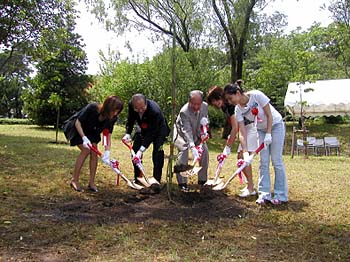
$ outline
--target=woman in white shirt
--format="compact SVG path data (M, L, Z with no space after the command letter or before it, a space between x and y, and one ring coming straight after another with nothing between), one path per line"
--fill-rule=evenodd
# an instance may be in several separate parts
M258 188L259 196L256 203L260 205L264 205L268 201L275 205L281 204L288 201L288 190L285 167L283 160L283 150L285 135L285 126L281 114L269 103L270 99L261 91L255 90L243 92L237 84L228 84L224 89L226 100L231 104L236 105L235 112L236 119L241 130L241 141L243 149L246 147L245 143L246 131L244 127L244 118L254 122L257 128L260 143L264 143L265 147L260 153L259 179ZM269 167L270 157L275 172L274 195L271 194L271 184Z

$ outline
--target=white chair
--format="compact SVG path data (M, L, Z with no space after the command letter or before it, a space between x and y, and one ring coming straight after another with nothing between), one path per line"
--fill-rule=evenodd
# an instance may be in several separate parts
M315 155L315 148L316 138L314 137L307 137L307 150L309 151L311 149ZM304 150L304 141L301 139L297 139L297 153L299 156L299 150Z
M340 145L339 140L335 137L324 137L325 148L325 152L327 156L329 156L331 152L331 149L334 148L336 152L337 155L341 154L340 153Z
M325 146L324 144L324 140L322 139L316 139L314 146L315 146L315 155L319 155L319 150L324 150L324 154L326 154Z

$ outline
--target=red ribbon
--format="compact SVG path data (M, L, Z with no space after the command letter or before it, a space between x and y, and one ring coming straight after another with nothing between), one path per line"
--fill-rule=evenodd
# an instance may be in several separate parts
M243 176L242 172L239 172L238 174L240 185L244 184L243 183ZM244 162L244 161L243 159L239 159L237 162L237 166L238 168L242 166Z

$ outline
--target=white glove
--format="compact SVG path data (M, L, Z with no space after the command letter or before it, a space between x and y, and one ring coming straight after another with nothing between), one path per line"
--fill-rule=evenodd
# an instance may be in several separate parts
M227 156L229 156L231 152L231 148L230 147L226 145L223 151L223 154Z
M243 155L244 162L246 162L248 166L249 165L253 162L252 161L254 156L254 154L250 155L249 152L244 152Z
M199 154L197 149L194 147L191 148L192 152L193 159L198 159L199 158Z
M131 141L131 135L129 134L125 134L122 139L122 141L124 141L126 143L130 143Z
M200 140L204 142L202 143L206 142L209 138L209 134L207 133L202 133L200 137L202 139Z
M109 161L110 155L110 151L108 150L106 150L101 158L102 161L106 164L110 164L110 159Z
M83 147L89 149L90 149L89 144L91 147L91 143L89 139L85 136L82 137L83 143Z
M147 149L143 146L142 145L138 151L137 150L136 157L139 157L137 158L142 159L143 152Z
M271 133L266 133L264 140L264 148L267 148L272 142L272 138Z

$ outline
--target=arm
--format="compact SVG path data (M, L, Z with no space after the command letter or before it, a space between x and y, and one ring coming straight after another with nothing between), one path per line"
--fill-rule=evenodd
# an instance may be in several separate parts
M242 153L247 152L248 152L247 145L247 133L246 128L244 124L244 121L240 121L242 122L239 122L240 133L239 137L242 148Z
M132 135L131 134L136 120L135 117L135 113L133 108L131 104L131 102L129 102L128 109L128 114L126 124L126 134Z
M84 132L82 128L81 121L80 123L79 119L76 119L75 124L76 129L78 133L81 137L84 137L85 136Z
M267 119L267 126L266 133L270 133L271 135L272 125L272 120L273 122L272 114L270 109L270 105L268 102L263 108L265 114Z
M232 146L235 141L238 131L238 123L234 114L230 116L231 129L230 136L227 140L226 145L230 147Z

